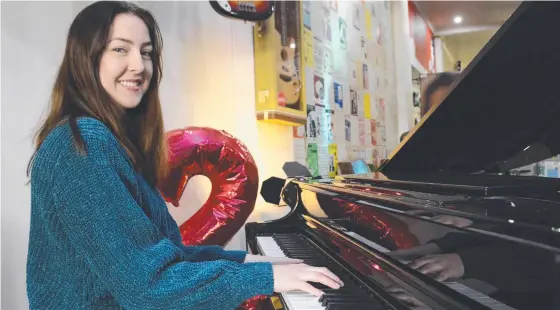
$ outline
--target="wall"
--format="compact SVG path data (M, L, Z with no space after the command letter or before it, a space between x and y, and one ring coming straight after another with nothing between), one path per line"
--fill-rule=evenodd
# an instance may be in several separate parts
M253 154L259 167L261 181L273 174L281 174L281 165L292 158L290 131L284 127L257 124L254 117L254 85L251 24L226 19L213 12L208 2L141 2L142 6L152 10L160 24L164 40L164 74L161 93L166 130L191 125L201 125L224 129L242 140ZM1 2L2 44L1 64L2 68L1 94L2 108L1 120L2 162L1 196L2 218L2 308L13 310L27 309L25 275L30 207L29 188L25 174L27 162L32 152L31 140L47 102L54 75L63 53L66 33L73 18L88 3L82 2ZM202 178L190 182L181 201L182 206L188 202L188 208L169 208L173 216L180 224L205 201L210 185ZM271 208L259 198L257 208L250 220L272 219L283 214L287 210ZM242 233L230 243L227 248L241 248L244 243Z
M493 29L491 30L487 30L451 35L442 37L442 41L445 41L445 46L448 50L450 55L449 60L445 62L445 71L455 71L455 62L461 59L463 71L495 33L498 29Z
M435 68L434 49L432 43L433 33L430 27L415 5L412 1L408 1L408 7L410 34L414 47L414 54L419 63L426 72L433 72Z

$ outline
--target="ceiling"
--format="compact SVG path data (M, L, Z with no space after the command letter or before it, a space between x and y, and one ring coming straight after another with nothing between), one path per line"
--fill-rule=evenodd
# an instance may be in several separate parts
M442 36L475 31L497 29L502 25L522 1L414 1L417 8L430 24L435 35ZM461 24L455 24L452 19L457 15L462 16L463 20Z

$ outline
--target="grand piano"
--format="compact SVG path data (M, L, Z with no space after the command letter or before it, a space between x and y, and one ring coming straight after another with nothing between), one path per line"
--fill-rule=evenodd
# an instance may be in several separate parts
M263 182L261 194L270 203L290 206L290 212L278 220L246 224L247 247L253 253L304 259L307 264L328 267L344 281L345 286L338 290L326 289L321 299L298 291L271 296L269 306L275 309L295 310L324 309L410 309L427 310L510 309L545 310L560 309L560 179L514 176L508 171L560 154L560 2L526 2L521 4L467 68L442 102L431 109L375 173L339 176L334 179L312 179L304 172L287 171L288 179L272 178Z

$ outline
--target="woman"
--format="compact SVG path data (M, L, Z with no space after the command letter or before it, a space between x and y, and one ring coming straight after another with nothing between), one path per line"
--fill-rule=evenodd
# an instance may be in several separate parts
M312 267L295 260L249 255L241 251L225 251L219 247L189 247L182 245L178 228L155 186L165 173L166 153L158 90L161 77L161 36L153 15L131 3L102 1L92 4L77 15L69 30L65 54L54 85L49 115L37 134L36 150L30 164L32 203L27 275L28 293L31 309L232 309L253 296L299 289L318 296L322 293L306 281L318 282L333 288L341 287L340 279L324 268Z
M428 84L423 90L421 99L422 103L421 108L421 118L432 108L431 107L439 105L447 95L449 90L449 87L460 77L460 73L452 72L443 72L437 74ZM407 132L402 133L398 142L402 142L408 135L410 131L405 131Z

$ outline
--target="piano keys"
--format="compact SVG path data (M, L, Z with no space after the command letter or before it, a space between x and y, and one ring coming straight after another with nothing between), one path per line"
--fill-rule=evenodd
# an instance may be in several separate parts
M307 171L300 174L287 173L288 179L263 182L261 193L267 202L291 207L291 211L284 218L260 223L248 223L245 227L248 250L253 253L304 259L308 264L327 267L347 284L340 290L325 290L324 297L316 298L297 291L277 295L283 310L324 309L509 310L560 310L560 179L516 176L509 175L509 171L560 154L560 105L557 92L560 68L560 38L556 33L560 26L560 2L523 2L451 87L449 94L429 111L376 172L358 175L345 175L332 179L313 180ZM278 190L269 189L273 182Z

